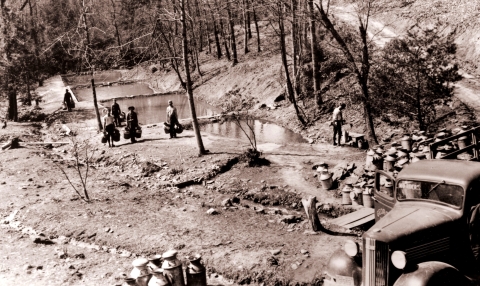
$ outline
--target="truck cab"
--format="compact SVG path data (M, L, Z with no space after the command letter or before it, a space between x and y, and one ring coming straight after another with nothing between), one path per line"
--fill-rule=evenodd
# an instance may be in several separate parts
M344 248L336 251L327 264L324 285L400 286L405 285L478 285L480 281L480 163L478 162L444 159L446 160L423 160L408 165L394 178L387 173L378 170L375 182L375 224L363 234L361 243L347 241ZM386 180L393 182L393 189L387 193L382 187Z

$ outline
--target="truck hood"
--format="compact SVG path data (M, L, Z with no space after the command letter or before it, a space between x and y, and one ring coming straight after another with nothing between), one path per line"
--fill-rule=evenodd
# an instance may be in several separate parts
M364 236L388 243L400 240L404 237L414 238L417 234L421 237L423 233L430 235L434 235L434 229L441 231L442 228L461 218L461 211L447 208L430 204L423 204L403 206L397 204L393 209L365 233Z

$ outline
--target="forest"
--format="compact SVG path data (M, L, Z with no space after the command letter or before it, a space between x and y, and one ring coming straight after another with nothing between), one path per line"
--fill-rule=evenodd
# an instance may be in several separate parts
M213 58L227 58L232 66L238 64L238 54L260 53L272 41L264 42L267 33L273 32L276 40L273 44L282 62L281 76L285 86L285 96L294 108L299 124L305 127L319 119L319 114L331 111L337 101L346 101L356 105L362 111L368 142L378 142L374 122L383 118L386 113L411 118L422 131L435 119L435 104L453 95L450 83L459 79L454 40L451 34L445 34L436 26L412 25L404 37L395 39L382 46L377 45L369 30L370 18L382 10L383 0L312 1L308 0L169 0L67 0L63 1L45 0L1 0L0 35L0 57L1 100L8 101L7 119L18 121L17 100L30 104L36 86L41 86L46 78L56 74L77 73L92 73L99 70L131 68L142 63L156 63L165 68L173 68L185 90L192 90L191 73L203 74L199 54L204 53ZM335 7L349 7L356 23L346 23L336 16ZM331 92L339 86L343 86L340 91Z

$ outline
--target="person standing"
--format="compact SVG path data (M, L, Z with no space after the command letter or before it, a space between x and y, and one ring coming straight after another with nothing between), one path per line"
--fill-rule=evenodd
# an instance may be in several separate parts
M115 129L114 118L115 117L111 116L110 110L107 108L105 108L104 111L106 114L103 119L104 127L104 132L108 142L109 147L115 147L113 139Z
M138 120L137 115L134 110L135 108L132 106L131 106L127 108L129 111L127 115L127 128L130 132L130 137L131 143L135 143L136 141L135 137L137 126L138 128Z
M178 125L179 125L177 113L177 110L173 105L172 99L168 101L168 106L166 110L166 121L168 125L169 123L170 129L170 139L172 138L176 138L176 133L175 126Z
M111 113L114 119L114 122L117 127L120 126L121 126L120 120L120 116L121 112L120 107L115 98L111 107Z
M66 106L68 111L71 112L72 110L72 105L71 101L73 100L72 96L68 89L67 88L64 96L64 100L63 102Z
M343 117L342 110L345 109L346 105L345 103L341 103L338 107L334 109L333 114L333 122L332 120L333 128L333 145L335 146L337 145L336 141L337 133L338 135L338 143L339 147L341 145L342 127L345 121L344 121Z

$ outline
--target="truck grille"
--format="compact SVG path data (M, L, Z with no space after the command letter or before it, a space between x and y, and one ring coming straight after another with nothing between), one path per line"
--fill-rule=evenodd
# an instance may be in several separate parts
M442 253L448 251L450 248L450 238L446 237L438 240L433 241L414 247L406 249L407 257L411 261L420 259L428 256Z
M364 246L365 252L363 256L363 276L364 286L386 286L388 282L389 254L388 245L384 243L376 241L370 238L364 238Z

